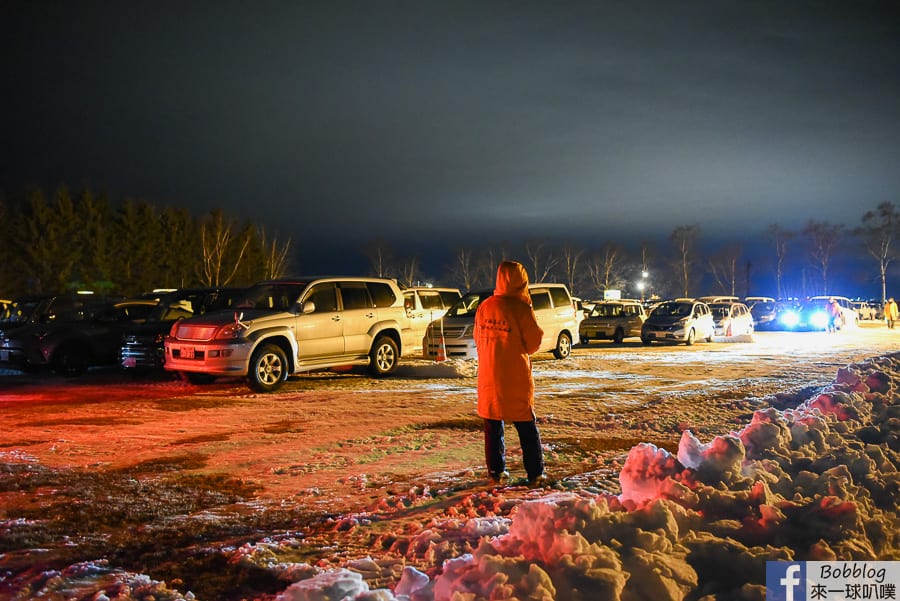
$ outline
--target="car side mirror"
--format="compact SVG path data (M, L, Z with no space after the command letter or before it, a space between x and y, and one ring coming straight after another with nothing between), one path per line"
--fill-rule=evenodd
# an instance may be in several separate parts
M304 302L301 309L301 314L307 314L314 313L316 308L314 301L310 300Z

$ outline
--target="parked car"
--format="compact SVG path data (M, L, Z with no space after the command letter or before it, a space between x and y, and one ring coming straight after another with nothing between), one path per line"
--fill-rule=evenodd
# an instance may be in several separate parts
M780 312L791 306L784 303L778 302L773 299L756 300L752 300L748 297L747 303L754 322L754 330L775 330L780 328L778 317Z
M612 340L616 343L622 343L625 338L640 337L642 326L647 316L643 306L640 301L632 300L615 300L596 303L590 313L581 323L579 329L579 338L581 343L586 344L593 340Z
M442 317L462 296L458 288L413 287L403 289L404 305L409 322L409 326L413 331L411 338L411 346L408 350L410 355L421 355L423 351L423 340L427 326L433 321Z
M404 351L414 345L406 314L402 292L394 280L364 277L310 277L297 279L266 281L252 286L235 300L232 309L176 321L165 341L165 370L183 373L189 380L200 383L210 381L219 376L246 376L250 387L262 393L279 389L291 374L348 366L367 366L371 375L381 378L394 372Z
M441 319L432 322L428 327L423 341L425 358L435 360L442 358L478 359L474 337L475 313L479 304L493 294L493 289L466 293ZM539 352L552 352L557 359L565 359L570 355L573 340L578 332L576 322L575 307L568 289L564 284L540 283L528 285L537 321L544 333Z
M184 289L158 292L156 297L150 299L153 309L142 322L136 324L123 334L119 355L119 363L124 370L159 370L163 368L165 357L164 341L174 321L200 315L209 312L228 308L236 295L244 289L210 288Z
M827 330L830 318L829 309L830 299L837 300L840 310L840 319L834 324L837 329L859 326L859 317L848 298L840 296L822 296L811 297L803 302L795 309L787 311L779 318L785 329L796 330Z
M877 319L878 312L877 307L868 301L851 301L851 305L856 312L860 320L873 320Z
M726 302L741 302L741 298L737 296L719 295L715 295L711 296L702 296L695 299L698 301L703 302L709 304L713 303Z
M708 304L695 299L682 298L663 302L656 306L644 322L641 332L641 340L646 346L655 341L683 342L688 345L692 345L697 339L703 339L708 342L712 340L715 330L715 325Z
M30 318L17 327L4 330L0 346L0 362L22 369L49 368L58 373L66 375L79 375L92 366L115 365L124 331L144 318L146 303L142 300L124 300L115 298L66 294L45 298L39 301Z
M744 303L736 302L717 302L709 304L709 308L713 316L716 335L728 337L738 336L750 334L754 331L754 321L750 310Z

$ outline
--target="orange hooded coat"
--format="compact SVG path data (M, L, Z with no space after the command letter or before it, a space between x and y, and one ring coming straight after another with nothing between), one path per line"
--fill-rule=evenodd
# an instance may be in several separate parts
M540 348L543 332L537 323L527 288L528 278L525 268L517 262L505 261L499 265L494 295L484 300L476 311L474 335L479 361L477 384L479 416L486 419L516 421L530 421L534 419L534 386L532 376L530 356Z

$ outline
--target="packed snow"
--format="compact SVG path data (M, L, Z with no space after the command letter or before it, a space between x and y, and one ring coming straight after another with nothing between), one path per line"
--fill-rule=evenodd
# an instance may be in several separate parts
M499 489L475 491L456 517L425 524L415 531L383 534L378 552L348 560L339 566L287 561L283 558L304 544L302 538L269 539L231 549L229 560L233 566L267 570L286 583L282 592L266 597L286 601L467 601L479 599L608 600L764 600L766 560L900 560L900 516L897 509L900 453L900 354L891 354L839 369L832 385L805 399L780 394L741 429L705 442L687 430L673 451L643 443L631 448L619 475L621 494L588 490L536 491L533 496L512 501ZM177 583L158 582L95 562L46 573L44 585L32 590L58 594L66 588L59 583L93 581L94 599L194 599L194 594L177 590ZM357 515L335 524L336 530L365 526L366 515ZM518 503L507 518L492 510L511 502ZM434 564L429 571L412 565Z

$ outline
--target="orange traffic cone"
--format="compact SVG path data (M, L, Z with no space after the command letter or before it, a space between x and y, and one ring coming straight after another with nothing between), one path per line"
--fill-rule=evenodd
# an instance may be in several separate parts
M438 362L442 362L447 360L444 337L442 336L439 340L435 361Z

